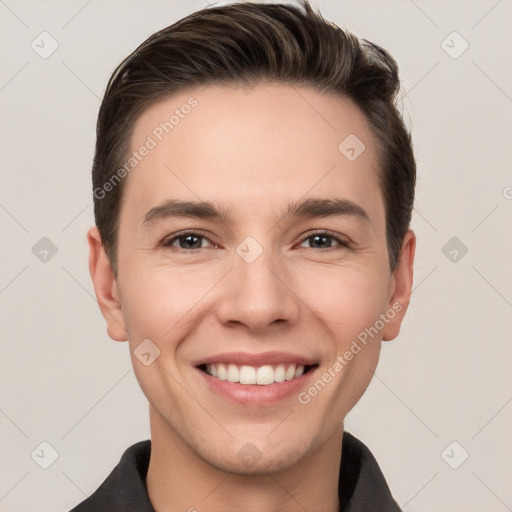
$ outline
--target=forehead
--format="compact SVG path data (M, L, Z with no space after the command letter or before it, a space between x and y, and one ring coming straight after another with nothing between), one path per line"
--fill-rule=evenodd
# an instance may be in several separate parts
M170 197L220 202L228 207L248 211L265 200L266 205L281 202L285 205L309 194L315 196L341 196L364 203L377 216L381 201L378 174L378 161L373 137L366 118L355 104L347 98L318 92L310 88L271 83L264 83L251 88L215 84L185 90L153 105L144 112L135 123L131 139L131 153L147 148L130 173L123 196L123 209L131 210L151 206Z

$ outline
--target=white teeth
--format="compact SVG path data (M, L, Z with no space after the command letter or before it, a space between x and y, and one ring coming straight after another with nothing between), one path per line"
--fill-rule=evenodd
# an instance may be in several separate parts
M240 372L237 366L233 364L229 364L227 370L227 380L234 383L239 382L240 378Z
M213 369L213 366L217 366L217 370L218 376L219 379L224 381L227 380L227 374L226 367L222 364L218 364L220 365L212 365L212 367ZM212 370L212 374L213 376L213 372Z
M293 379L295 375L295 365L291 365L293 366L289 366L285 374L285 379L288 381Z
M238 366L234 364L208 364L205 369L208 374L221 380L226 380L233 383L239 383L245 385L269 385L274 383L278 383L301 377L304 373L305 367L301 365L292 364L288 365L283 364L279 364L275 366L269 365L254 367L246 365Z
M273 368L269 365L264 365L266 366L259 367L257 371L257 384L262 385L268 385L274 383L274 372Z
M274 378L275 382L283 382L285 379L286 372L285 367L282 363L276 367L274 374Z
M242 384L256 384L257 380L256 379L256 372L255 368L248 366L241 366L240 370L240 374L239 381Z

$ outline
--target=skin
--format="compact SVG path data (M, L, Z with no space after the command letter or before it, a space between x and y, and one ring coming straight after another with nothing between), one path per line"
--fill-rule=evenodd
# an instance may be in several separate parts
M146 483L151 501L158 512L197 511L294 511L301 508L323 512L338 511L338 478L344 417L365 392L378 361L382 341L395 339L407 309L412 286L415 234L409 230L403 241L398 269L390 273L385 235L385 209L378 176L379 167L375 142L364 114L348 99L320 93L306 87L264 83L250 89L219 85L188 89L148 108L136 122L131 142L133 150L141 146L153 129L193 95L199 104L129 173L124 192L119 225L118 276L115 280L96 227L89 229L90 271L110 338L120 342L128 340L135 374L149 402L152 450ZM260 353L277 350L312 358L319 365L314 374L319 378L362 332L395 304L401 304L401 310L306 406L298 402L297 393L272 406L232 403L212 391L204 382L193 362L224 352ZM168 199L216 202L231 215L226 219L173 217L142 227L145 212ZM307 219L286 214L288 203L309 198L348 199L367 211L368 222L352 214ZM355 134L367 147L352 163L337 148L349 134ZM161 351L152 364L146 367L133 354L138 345L148 337ZM254 262L248 264L235 250L247 236L252 236L264 250ZM261 457L249 465L236 454L251 442ZM315 242L311 235L327 230L352 244L348 248L331 237ZM193 240L173 239L174 233L187 229L206 237ZM164 240L174 240L169 248L158 245ZM307 381L306 390L316 379Z

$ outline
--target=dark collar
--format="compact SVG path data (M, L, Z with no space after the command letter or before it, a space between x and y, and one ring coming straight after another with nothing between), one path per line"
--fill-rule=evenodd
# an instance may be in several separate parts
M401 512L392 496L377 462L367 447L360 441L346 431L343 436L343 453L339 479L340 512ZM123 454L118 464L103 483L91 496L69 512L113 512L120 511L155 512L150 502L145 485L145 479L149 465L151 446L151 440L145 440L130 446Z

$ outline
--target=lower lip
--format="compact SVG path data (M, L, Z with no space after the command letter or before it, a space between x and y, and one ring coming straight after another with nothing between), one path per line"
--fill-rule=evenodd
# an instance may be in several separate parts
M274 405L294 395L296 396L315 372L318 367L314 367L300 377L287 381L266 385L245 385L222 380L211 376L196 367L196 369L202 377L210 389L222 397L233 403L258 407Z

